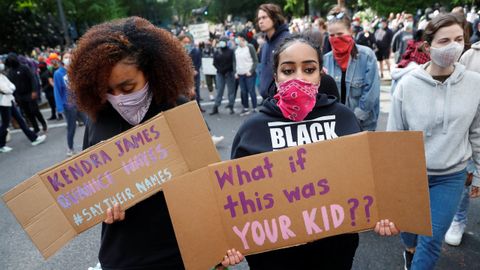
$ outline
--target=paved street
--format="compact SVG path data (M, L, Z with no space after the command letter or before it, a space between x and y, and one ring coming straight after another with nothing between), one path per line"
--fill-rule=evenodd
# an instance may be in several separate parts
M86 270L89 266L96 265L100 238L100 226L95 227L79 236L51 258L45 261L16 221L3 202L0 202L0 269L11 270L23 269L28 270L57 269ZM12 139L9 144L14 150L7 154L0 154L0 194L3 194L16 185L37 172L61 161L66 158L66 129L64 122L50 121L47 142L33 148L22 132L14 131L12 135ZM353 269L403 269L402 247L399 237L382 238L369 232L361 234L360 246L357 251ZM469 223L461 246L456 248L445 245L437 269L445 270L456 269L480 269L480 199L472 201L469 216ZM212 102L208 101L208 94L207 90L202 90L203 106L207 111L204 115L214 134L225 136L225 140L218 145L218 150L223 160L229 159L231 142L239 126L247 117L239 117L240 101L235 102L237 114L229 115L223 104L220 110L220 114L213 116L207 115L212 107ZM382 112L380 120L379 130L384 130L389 106L389 87L382 87ZM76 149L80 149L84 128L78 127L76 139ZM49 110L43 110L44 116L49 117Z

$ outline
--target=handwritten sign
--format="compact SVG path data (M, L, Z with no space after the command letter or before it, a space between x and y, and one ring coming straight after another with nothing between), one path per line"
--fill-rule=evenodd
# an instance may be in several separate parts
M186 269L205 269L217 263L227 250L234 247L247 255L305 243L326 237L351 232L363 231L373 228L378 220L386 218L394 221L401 230L430 235L430 219L427 180L421 132L382 133L378 132L353 135L332 140L257 155L212 165L207 168L182 176L164 185L165 194ZM179 194L189 194L188 198ZM193 209L189 205L200 206Z
M5 194L3 198L7 205L12 211L44 256L48 257L76 235L99 223L105 219L107 209L119 202L124 210L160 191L163 184L171 179L220 160L197 105L192 102L161 114L147 122L86 150L80 154L34 176ZM195 154L201 152L201 156Z
M209 40L210 36L209 28L208 23L203 23L201 24L193 24L188 26L189 30L189 31L192 35L196 43L201 42L205 42Z

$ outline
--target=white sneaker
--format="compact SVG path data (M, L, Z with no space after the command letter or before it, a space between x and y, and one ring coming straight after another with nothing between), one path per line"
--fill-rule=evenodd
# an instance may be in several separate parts
M6 146L0 148L0 153L5 153L9 152L13 150L13 148Z
M31 143L32 146L36 146L44 142L46 138L46 135L41 135L39 136L38 136L36 140Z
M211 136L211 137L214 144L215 145L216 145L224 139L224 136L216 136L215 135Z
M75 154L74 150L70 149L68 149L66 153L67 156L70 157L74 155L75 155Z
M452 221L452 222L445 236L445 242L450 245L455 246L456 246L460 245L462 238L466 225L463 223Z
M247 109L244 108L244 110L243 108L240 114L240 116L245 116L250 114L251 112Z
M89 267L88 270L102 270L101 265L100 263L97 263L97 265L93 267Z
M215 99L215 97L211 94L209 95L210 101L214 101Z

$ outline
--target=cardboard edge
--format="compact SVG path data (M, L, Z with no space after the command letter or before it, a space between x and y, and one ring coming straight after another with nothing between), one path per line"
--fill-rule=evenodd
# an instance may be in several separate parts
M184 229L182 234L175 230L176 239L179 246L183 261L186 269L209 269L220 262L228 248L221 223L220 215L216 207L216 200L211 188L208 167L203 168L186 174L164 184L164 193L172 222L175 228L183 228L188 227L188 230ZM185 257L185 250L190 250L197 251L202 251L189 258ZM185 196L184 191L195 190L197 196ZM203 243L209 243L209 252L203 252L206 246L197 246ZM211 221L207 223L195 221L204 219ZM188 239L199 239L194 243L186 241ZM184 207L186 204L193 207Z
M389 219L394 222L401 231L409 232L422 235L431 236L432 231L428 180L426 172L426 166L424 145L422 132L414 131L391 131L387 132L373 132L369 134L370 152L372 156L372 160L384 160L396 158L397 162L395 164L397 169L401 165L409 162L419 167L423 172L418 177L424 180L416 186L405 186L405 181L402 181L396 173L390 173L387 175L378 174L378 172L393 171L386 168L373 167L374 171L375 187L376 197L378 201L378 209L379 219ZM423 212L419 207L415 209L416 215L409 209L403 209L402 200L406 199L405 195L401 195L403 189L411 191L414 189L426 195L421 203L426 206ZM428 223L427 228L423 228L419 223L414 220L417 218L427 218ZM380 148L380 145L386 142L388 145L388 151L372 151L372 148ZM410 151L406 151L405 143L409 144L413 143L417 145L414 152ZM401 191L392 193L387 197L383 196L382 190L389 190L396 189ZM404 143L400 143L393 134L400 136L404 139ZM414 162L416 158L419 158L418 162ZM391 208L397 208L394 212ZM404 162L399 164L398 162Z
M166 120L184 158L191 171L197 170L216 162L220 162L221 160L220 156L211 138L208 128L196 102L197 101L192 101L176 107L164 113ZM195 130L200 129L202 130L194 140L190 135L190 130ZM185 121L185 115L189 115L189 121ZM191 155L191 152L196 153L195 155ZM204 136L206 134L209 136Z
M34 175L33 177L19 184L2 196L3 200L12 213L44 258L47 259L54 254L77 235L78 233L69 222L53 199L41 180L40 175ZM22 210L25 206L30 207L30 212L26 215L21 215L21 212L17 212L16 209ZM29 199L29 192L37 196L33 199ZM36 202L43 202L43 204L29 203L33 200ZM54 224L52 220L58 221Z

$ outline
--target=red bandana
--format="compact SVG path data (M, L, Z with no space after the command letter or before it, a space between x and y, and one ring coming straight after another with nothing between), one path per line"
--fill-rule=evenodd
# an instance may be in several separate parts
M338 37L336 36L330 37L329 40L332 47L333 53L333 55L335 59L341 68L342 71L346 71L351 52L355 43L351 35L343 35Z

